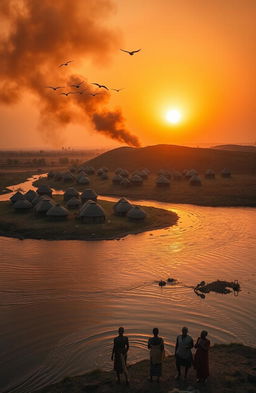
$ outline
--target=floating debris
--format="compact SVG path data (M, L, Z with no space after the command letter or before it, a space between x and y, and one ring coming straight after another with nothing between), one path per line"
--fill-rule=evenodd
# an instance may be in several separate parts
M178 281L174 278L168 278L167 281L169 283L175 283Z
M166 285L166 281L160 280L159 282L159 286L165 286Z
M210 283L206 283L205 281L201 281L199 284L198 283L194 289L194 292L199 296L204 299L205 298L205 294L212 292L224 294L228 294L232 292L233 291L236 296L237 296L240 290L240 285L238 281L238 280L233 281L231 282L219 280L217 280Z

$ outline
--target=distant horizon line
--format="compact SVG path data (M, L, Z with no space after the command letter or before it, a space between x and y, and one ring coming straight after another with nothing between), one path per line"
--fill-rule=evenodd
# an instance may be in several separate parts
M65 146L58 148L43 147L37 146L38 147L18 148L12 147L0 148L0 151L36 151L40 150L45 151L81 151L93 151L110 150L121 147L126 147L124 146L131 147L127 145L119 145L121 146L113 147L87 147L69 146ZM188 147L199 147L203 146L208 147L221 145L252 146L256 146L256 141L255 143L243 142L236 143L226 142L202 142L198 143L189 143L185 144L167 143L162 143L150 144L140 147L143 147L155 145L172 145Z

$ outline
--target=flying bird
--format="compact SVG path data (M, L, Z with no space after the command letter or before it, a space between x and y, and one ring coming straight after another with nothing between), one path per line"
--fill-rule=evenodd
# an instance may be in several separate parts
M120 49L122 51L127 53L132 56L133 55L138 52L142 50L140 49L131 51Z
M108 87L107 87L104 85L103 85L96 83L90 83L97 86L100 88L103 88L107 90L109 90Z
M63 92L58 95L63 95L67 96L71 94L78 94L75 92Z
M117 93L126 88L121 88L117 89L113 88L111 90L118 92Z
M55 91L58 91L56 90L60 89L65 87L58 86L54 87L56 86L46 86L46 88L49 88Z
M79 87L85 82L83 81L81 82L76 84L72 84L71 87L79 89L77 88L81 88Z
M89 93L86 95L88 95L94 96L99 95L103 93L99 93L95 92L96 93Z
M72 62L74 61L68 61L66 62L65 62L59 65L58 67L67 66Z

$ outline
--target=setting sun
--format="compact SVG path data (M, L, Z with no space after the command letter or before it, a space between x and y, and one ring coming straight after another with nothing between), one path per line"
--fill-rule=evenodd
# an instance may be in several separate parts
M180 122L182 118L181 113L180 111L176 109L171 109L173 110L168 110L165 117L167 122L172 124L176 124L180 123Z

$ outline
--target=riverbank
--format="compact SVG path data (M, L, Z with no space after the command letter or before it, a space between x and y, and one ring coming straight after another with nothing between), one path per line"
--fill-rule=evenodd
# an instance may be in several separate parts
M119 239L131 234L135 234L157 229L169 227L176 224L178 217L176 213L152 207L142 207L146 214L146 219L137 221L131 221L126 217L117 216L113 214L113 202L99 200L99 203L103 208L106 214L106 221L101 224L85 224L77 219L77 211L71 212L67 219L63 221L53 221L45 217L39 217L35 215L32 209L28 212L20 213L15 212L13 207L9 201L4 202L0 202L0 236L12 237L22 239L28 238L33 239L60 240L106 240ZM54 196L54 200L59 203L63 203L63 198L60 196Z
M98 370L76 377L67 377L58 383L44 388L37 391L37 393L77 393L81 392L96 393L117 393L121 392L148 393L154 392L169 393L176 389L177 393L185 391L208 393L256 393L256 348L247 347L240 344L232 344L228 345L215 345L210 350L210 370L211 376L206 384L197 384L195 381L195 371L191 368L187 382L182 380L176 382L174 378L176 373L174 355L165 359L163 367L163 375L160 385L155 382L151 383L147 380L148 376L149 360L144 360L129 367L130 386L116 384L114 372L106 372Z
M256 207L256 176L241 174L234 175L230 178L223 178L218 176L214 179L208 179L202 178L202 186L191 186L188 181L184 178L172 181L170 187L157 187L155 184L156 174L150 174L148 179L144 180L143 185L125 188L119 185L113 185L111 180L115 173L108 173L109 179L105 180L101 180L98 176L94 175L89 176L90 181L90 185L86 186L77 184L75 181L69 183L52 179L42 178L35 182L34 185L46 184L57 190L64 190L71 186L75 187L77 190L82 191L86 188L93 188L97 193L101 195L117 197L122 196L133 199L154 200L164 202L179 204L192 204L201 206L222 207Z

